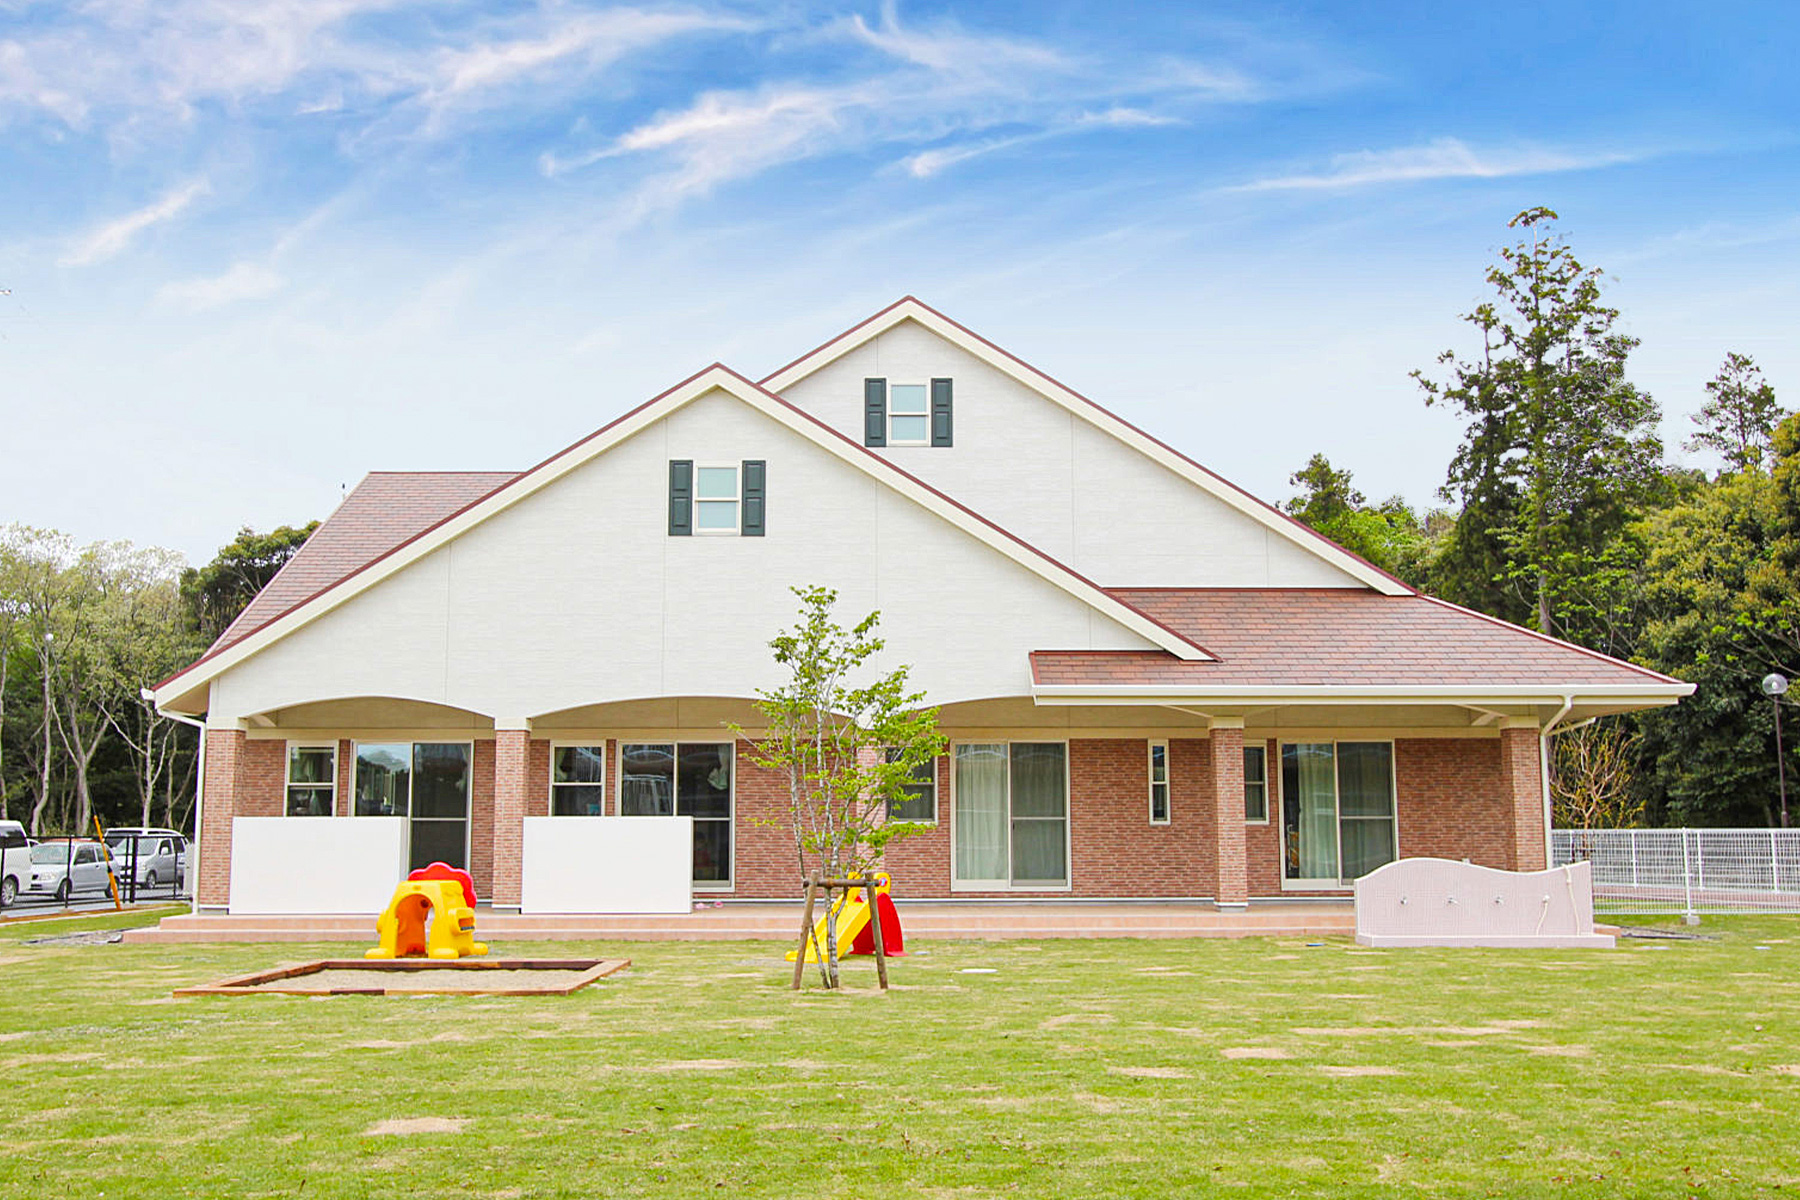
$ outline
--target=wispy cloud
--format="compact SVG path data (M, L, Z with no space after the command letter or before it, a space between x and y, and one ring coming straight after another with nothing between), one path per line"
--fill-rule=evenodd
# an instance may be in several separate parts
M632 204L640 215L784 165L836 155L875 153L885 148L916 148L899 159L902 170L923 179L983 155L1073 133L1143 129L1185 123L1187 113L1207 105L1243 102L1272 91L1233 68L1174 58L1127 62L1065 50L1028 39L980 32L946 19L904 25L890 3L874 25L860 16L830 23L810 35L872 56L847 82L784 81L749 89L709 91L594 146L543 152L539 166L547 176L565 175L607 160L643 158L658 170L639 186Z
M138 235L155 226L174 219L210 190L206 180L195 180L173 189L151 204L106 222L76 240L59 262L64 266L89 266L111 259L126 249Z
M159 303L182 307L192 311L200 311L273 295L285 286L286 280L268 266L241 260L219 275L172 282L159 289L156 298Z
M1639 161L1654 155L1654 151L1574 151L1538 146L1520 146L1479 150L1458 139L1446 137L1421 145L1374 151L1365 150L1333 156L1326 171L1268 177L1226 189L1236 191L1337 190L1384 184L1453 178L1493 178L1591 169Z

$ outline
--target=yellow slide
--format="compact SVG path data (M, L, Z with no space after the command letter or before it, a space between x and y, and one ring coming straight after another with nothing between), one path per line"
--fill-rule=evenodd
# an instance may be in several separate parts
M871 914L866 889L858 888L840 895L833 905L837 931L837 955L840 959L850 954L858 935L869 925ZM819 961L820 952L826 941L828 925L826 917L821 917L815 924L812 937L808 941L806 949L806 962L811 963ZM877 893L887 893L891 889L885 872L873 876L877 881ZM789 951L785 957L792 962L796 957L796 951Z

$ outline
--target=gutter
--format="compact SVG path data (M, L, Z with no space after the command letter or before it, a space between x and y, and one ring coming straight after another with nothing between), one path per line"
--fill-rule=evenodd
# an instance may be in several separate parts
M194 813L195 834L192 841L193 851L190 864L192 883L192 897L190 901L190 913L197 913L202 849L202 826L206 752L206 725L204 721L184 714L168 711L157 704L154 689L140 688L139 697L151 703L157 715L196 728L198 735Z

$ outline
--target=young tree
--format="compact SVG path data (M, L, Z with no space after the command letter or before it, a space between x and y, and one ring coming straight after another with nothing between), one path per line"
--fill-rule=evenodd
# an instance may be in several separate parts
M1600 271L1582 266L1561 238L1547 233L1557 214L1542 206L1520 213L1510 224L1527 232L1524 242L1504 249L1486 277L1497 296L1464 316L1481 333L1481 349L1472 359L1448 350L1438 358L1450 376L1440 383L1414 371L1428 404L1450 404L1468 420L1464 437L1450 468L1443 494L1463 507L1438 577L1451 598L1533 625L1542 632L1591 642L1602 638L1596 607L1625 594L1616 573L1630 558L1606 555L1642 500L1660 484L1662 445L1654 432L1658 411L1654 401L1624 378L1628 357L1638 340L1615 330L1618 311L1601 303Z
M215 558L204 566L184 571L179 586L193 627L207 644L215 640L319 527L318 521L300 527L282 526L264 535L244 526L234 540L221 548Z
M1554 741L1555 769L1552 773L1554 826L1567 829L1615 829L1637 825L1644 813L1644 800L1634 784L1633 764L1640 737L1629 724L1616 720L1604 721L1558 735Z
M791 588L799 600L799 621L770 642L775 661L788 675L780 687L759 692L758 704L768 727L749 759L757 765L782 774L788 780L787 818L802 879L814 872L825 878L861 877L879 867L888 845L922 830L921 824L890 819L891 806L906 799L906 787L917 770L943 752L944 740L937 728L937 709L921 707L924 694L910 690L906 665L877 675L874 661L885 645L876 633L880 613L871 613L848 630L834 620L837 592L817 585ZM821 977L828 988L838 986L835 914L828 905L826 946L820 956Z
M1750 356L1730 352L1716 377L1704 386L1709 398L1702 410L1691 418L1697 429L1684 445L1686 449L1712 451L1724 459L1726 472L1763 468L1767 462L1775 427L1783 415L1774 391Z

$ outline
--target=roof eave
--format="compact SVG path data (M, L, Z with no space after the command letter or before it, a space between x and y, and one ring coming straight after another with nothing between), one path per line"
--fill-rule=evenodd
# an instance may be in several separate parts
M1278 703L1392 705L1425 703L1482 704L1554 703L1591 701L1646 707L1673 705L1696 690L1694 684L1678 682L1669 684L1647 684L1391 685L1144 685L1033 684L1033 702L1044 706L1231 703L1264 702Z

